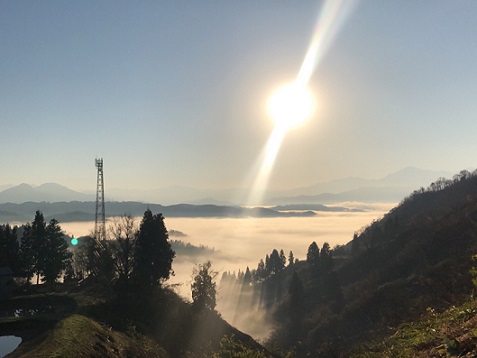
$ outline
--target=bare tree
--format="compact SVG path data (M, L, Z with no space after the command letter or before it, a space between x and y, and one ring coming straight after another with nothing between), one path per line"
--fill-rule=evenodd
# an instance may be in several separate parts
M134 255L137 236L138 231L138 227L133 217L129 215L123 215L120 217L114 219L108 230L109 238L108 245L113 259L115 271L118 281L127 285L131 276L134 265Z

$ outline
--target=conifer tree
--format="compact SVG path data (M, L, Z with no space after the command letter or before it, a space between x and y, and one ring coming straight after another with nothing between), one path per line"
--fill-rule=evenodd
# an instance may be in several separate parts
M280 255L276 249L274 249L271 254L269 260L269 270L270 274L275 274L277 273L284 268L284 264L282 259Z
M271 273L271 271L270 258L268 254L266 254L265 261L265 267L266 277L268 277Z
M254 274L254 280L258 283L264 281L267 277L267 273L263 259L260 259L260 262L259 262Z
M282 262L282 266L285 267L287 260L283 249L281 249L279 255L280 258Z
M288 291L290 296L289 305L289 324L288 326L289 330L287 338L288 344L292 345L296 343L302 333L302 328L303 317L305 313L305 291L303 283L296 271L294 271L290 282Z
M21 263L20 264L19 245L17 239L17 227L12 227L8 224L0 226L0 263L3 265L9 265L16 277L20 273Z
M176 253L171 248L167 231L162 214L153 214L148 208L144 214L140 227L136 243L136 248L134 258L134 279L139 286L146 288L151 288L160 285L163 280L167 280L173 272L172 269L172 263Z
M288 265L289 267L294 265L294 255L292 251L290 250L288 258Z
M251 286L252 280L252 275L248 266L247 265L246 271L245 271L243 279L242 284L243 287L247 287Z
M34 262L35 258L34 242L33 238L31 234L32 229L30 223L28 223L23 226L23 234L21 238L20 247L20 258L21 272L21 276L26 279L26 283L29 284L35 272L35 266Z
M44 247L42 249L44 256L42 259L42 265L41 272L43 276L43 281L47 283L54 283L61 275L64 270L70 265L72 254L68 249L68 245L65 239L64 234L58 222L53 218L46 227L45 232L45 239L43 243Z
M294 271L290 282L289 289L290 299L291 305L294 311L298 310L302 305L303 304L304 292L305 292L303 283L302 282L296 271Z
M35 214L35 218L31 224L29 223L24 226L24 231L21 240L21 244L20 248L21 256L23 277L27 279L29 283L31 279L36 273L37 277L37 284L39 283L39 279L43 269L46 254L45 252L46 228L46 224L42 213L38 210Z
M316 242L312 242L309 247L307 253L307 257L306 259L307 263L311 264L312 265L317 266L319 265L320 251Z
M211 265L212 265L210 261L206 261L205 263L199 265L194 269L194 273L193 282L191 285L193 303L193 307L198 310L207 309L214 310L216 305L216 284L215 279L218 273L211 269Z
M326 271L330 270L332 268L333 264L332 251L331 253L330 245L326 242L325 242L321 250L320 255L320 260L321 268Z
M45 282L55 282L67 265L72 255L68 250L68 246L61 228L56 220L52 219L48 225L46 225L43 214L38 210L35 215L33 222L25 225L20 247L23 277L25 277L28 283L35 274L37 277L37 285L41 276Z

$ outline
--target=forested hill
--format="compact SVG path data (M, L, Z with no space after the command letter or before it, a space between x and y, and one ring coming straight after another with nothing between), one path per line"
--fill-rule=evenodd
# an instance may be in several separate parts
M316 214L308 208L300 209L293 209L296 211L288 211L292 209L270 208L259 207L253 208L249 208L234 206L200 205L181 204L165 206L158 204L150 204L139 202L105 202L107 217L120 216L126 213L133 216L141 216L147 208L155 212L160 212L166 217L281 217L312 216ZM36 210L40 210L47 218L54 218L60 222L85 221L94 221L95 217L95 202L86 202L75 201L71 202L57 202L53 203L45 202L28 202L20 204L10 203L6 203L0 204L0 222L27 222L35 214ZM314 206L312 210L327 211L348 211L351 209L345 208L331 208L323 206Z
M299 356L351 356L358 347L366 347L368 343L392 334L399 324L416 320L430 312L439 312L452 306L469 300L474 288L470 271L473 265L472 256L477 253L477 175L466 172L462 172L451 180L440 179L429 186L415 191L381 219L356 233L352 241L347 246L348 256L333 257L333 265L325 265L318 260L300 261L272 274L263 282L252 282L254 294L260 301L260 305L267 310L268 318L275 324L276 328L268 343L285 351L293 350Z

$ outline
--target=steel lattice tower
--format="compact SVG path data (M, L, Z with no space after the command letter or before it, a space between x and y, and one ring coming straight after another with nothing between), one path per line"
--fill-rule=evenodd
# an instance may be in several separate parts
M100 242L106 239L105 213L104 185L103 168L103 159L101 158L95 160L95 164L97 168L97 181L96 204L95 227L95 238Z

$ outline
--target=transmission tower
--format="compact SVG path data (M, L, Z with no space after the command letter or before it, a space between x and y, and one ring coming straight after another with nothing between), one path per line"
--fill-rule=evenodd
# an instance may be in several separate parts
M95 164L97 168L97 180L96 203L95 228L95 238L100 242L106 239L105 213L104 185L103 168L103 159L102 158L98 159L95 159Z

